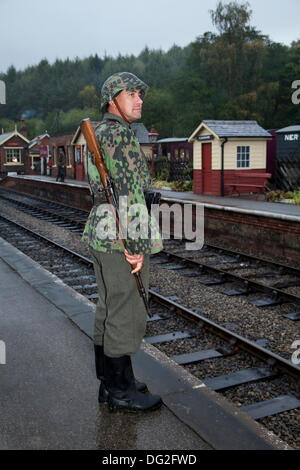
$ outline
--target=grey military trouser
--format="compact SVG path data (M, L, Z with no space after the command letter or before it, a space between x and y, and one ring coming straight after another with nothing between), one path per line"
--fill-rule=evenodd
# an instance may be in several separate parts
M94 333L94 343L98 345L103 345L105 355L112 357L118 357L136 353L139 348L146 329L146 320L147 316L143 300L140 296L136 283L135 276L131 274L131 265L126 261L124 253L117 252L112 254L96 251L90 248L94 264L94 269L98 286L99 299L97 303L95 314ZM141 273L142 280L146 291L148 294L149 280L149 255L144 255L144 261Z

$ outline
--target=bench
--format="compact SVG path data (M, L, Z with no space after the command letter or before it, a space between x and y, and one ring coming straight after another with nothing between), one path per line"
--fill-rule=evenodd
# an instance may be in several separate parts
M256 173L244 171L238 172L238 170L235 174L236 181L223 185L231 190L230 196L235 192L240 196L240 192L239 189L248 188L252 193L257 193L256 201L260 193L266 195L267 189L267 185L268 179L272 178L272 173ZM249 181L245 182L246 178Z

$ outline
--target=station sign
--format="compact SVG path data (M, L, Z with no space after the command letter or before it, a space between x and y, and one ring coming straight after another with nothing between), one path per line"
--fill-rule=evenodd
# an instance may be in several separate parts
M299 139L299 134L288 134L284 135L284 141L298 141Z
M40 149L40 157L44 157L47 158L48 156L48 147L46 146L41 146Z
M198 136L197 139L198 141L202 141L213 140L214 138L214 136L212 135L207 135L205 136Z

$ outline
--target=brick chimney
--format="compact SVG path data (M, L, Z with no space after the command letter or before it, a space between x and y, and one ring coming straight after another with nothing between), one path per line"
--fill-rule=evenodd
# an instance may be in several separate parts
M21 118L21 127L20 132L26 139L27 137L27 133L28 135L27 129L24 118Z

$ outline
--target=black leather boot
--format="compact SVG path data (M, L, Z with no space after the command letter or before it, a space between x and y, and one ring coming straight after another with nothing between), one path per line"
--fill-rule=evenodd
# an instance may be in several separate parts
M102 345L98 345L94 344L95 357L95 361L96 375L99 380L103 380L104 378L104 350Z
M104 350L102 345L98 345L94 344L96 374L98 379L101 381L99 389L98 399L99 403L106 403L108 399L108 395L109 393L105 384L104 369ZM136 389L140 392L144 393L148 391L146 384L141 382L136 381L134 377L132 378L135 382Z
M108 401L108 408L110 412L127 411L131 412L144 411L149 411L157 409L162 405L162 401L159 396L155 395L141 393L136 387L132 367L131 358L128 354L119 358L111 358L105 355L104 358L105 384L109 392Z

